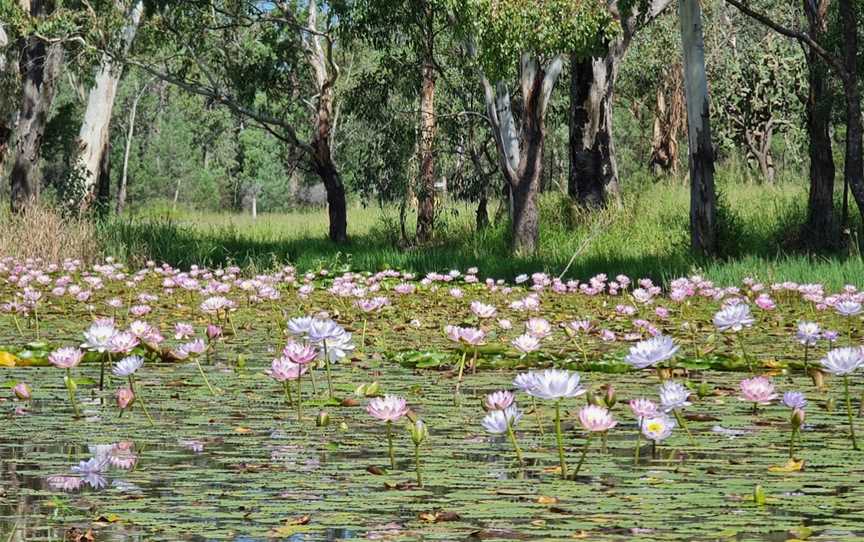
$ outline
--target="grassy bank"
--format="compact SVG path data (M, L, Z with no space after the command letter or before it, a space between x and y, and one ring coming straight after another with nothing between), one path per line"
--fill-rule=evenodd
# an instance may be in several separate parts
M327 218L325 209L274 215L260 215L254 222L248 215L214 214L145 210L130 218L114 219L101 226L100 237L105 254L137 262L149 259L185 266L194 264L221 265L232 262L244 267L265 270L288 260L302 268L318 268L372 270L390 267L423 272L480 266L482 275L510 278L520 273L542 270L558 275L571 263L566 276L584 278L600 272L646 276L662 281L696 271L722 283L731 283L751 274L765 280L821 281L834 286L862 282L864 266L857 250L825 255L806 254L793 250L805 214L806 188L789 182L772 187L741 183L721 183L724 258L705 262L689 254L688 217L689 193L686 186L677 181L665 181L634 188L626 195L623 206L588 215L573 211L559 194L545 194L541 202L541 234L539 255L529 259L514 259L508 255L507 225L499 222L481 233L474 230L474 207L450 201L441 211L434 245L417 248L401 248L398 239L398 208L354 205L349 209L349 245L337 246L326 240ZM493 214L497 203L489 206Z

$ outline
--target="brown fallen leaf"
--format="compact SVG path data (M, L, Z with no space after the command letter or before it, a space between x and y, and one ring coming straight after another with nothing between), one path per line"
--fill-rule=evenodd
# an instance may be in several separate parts
M536 498L536 503L546 505L556 504L560 501L557 497L551 496L540 496Z
M440 510L442 511L423 512L419 514L418 518L429 523L435 523L452 521L456 521L460 519L459 514L452 512Z

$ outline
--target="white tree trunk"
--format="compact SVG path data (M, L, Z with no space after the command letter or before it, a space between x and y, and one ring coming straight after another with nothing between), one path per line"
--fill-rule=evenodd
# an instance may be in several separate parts
M138 104L149 86L149 82L146 82L135 97L131 107L125 141L124 155L121 179L118 189L116 203L116 214L122 214L125 207L128 185L128 173L129 163L137 113Z
M3 22L0 22L0 72L5 71L6 61L5 50L8 45L8 38L3 26Z
M112 112L123 67L110 56L106 54L102 58L88 97L87 105L78 138L79 153L76 162L75 168L85 191L81 205L86 209L92 202L98 178L103 155L107 150ZM134 0L131 6L126 13L126 22L118 38L124 55L128 52L133 42L143 14L143 0Z
M679 0L679 11L683 51L685 91L687 112L691 195L690 221L691 225L691 242L694 252L706 255L716 255L717 247L716 216L716 199L714 183L714 160L711 136L707 81L705 67L704 42L701 19L700 0Z

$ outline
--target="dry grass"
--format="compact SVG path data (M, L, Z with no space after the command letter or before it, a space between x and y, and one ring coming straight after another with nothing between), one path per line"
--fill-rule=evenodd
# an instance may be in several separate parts
M101 255L101 247L98 238L96 225L91 221L84 218L65 217L56 209L47 205L41 204L28 206L21 214L13 214L7 210L0 214L0 255L21 258L38 258L46 262L56 263L68 258L81 260L88 263L98 260Z

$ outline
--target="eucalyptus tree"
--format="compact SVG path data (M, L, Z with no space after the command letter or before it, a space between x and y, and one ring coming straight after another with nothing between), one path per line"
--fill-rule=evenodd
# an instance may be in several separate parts
M13 105L16 101L18 82L18 73L10 60L13 56L14 49L11 45L4 23L0 20L0 175L4 170L4 166L15 121L15 109Z
M807 121L810 138L811 184L808 211L808 231L817 245L824 246L831 242L833 227L833 163L830 159L830 138L828 134L831 106L824 76L827 67L839 79L842 85L845 108L846 135L845 142L843 215L842 221L845 228L847 217L847 191L851 190L860 212L864 216L864 122L862 114L859 66L861 52L858 43L864 10L861 0L805 0L803 9L807 20L807 30L779 21L771 15L738 0L725 0L744 14L782 35L795 40L805 49L808 67L809 94L807 104ZM831 24L832 12L836 19L836 25ZM836 45L831 44L833 31Z
M38 198L40 181L39 169L40 151L57 80L63 63L63 35L67 34L69 20L55 13L52 2L21 0L16 4L8 3L2 9L3 19L9 22L17 39L19 76L20 82L19 105L15 116L16 120L14 148L15 157L10 176L10 201L13 212L18 212Z
M705 55L700 0L679 0L679 18L680 22L688 131L690 186L690 219L691 249L698 254L709 256L716 255L718 248L716 202L716 194L714 182L714 151L712 143L707 80L705 66Z
M596 55L584 56L579 50L571 54L569 141L570 164L568 190L571 198L584 207L604 207L610 197L618 200L620 196L619 177L612 126L612 109L614 89L618 76L621 61L638 31L663 13L672 0L606 0L606 6L621 26L621 31L607 43L603 51Z
M98 185L100 194L104 195L108 189L107 166L111 119L118 87L123 71L122 59L128 54L136 35L144 10L144 0L114 0L104 8L115 24L108 26L102 34L101 42L93 45L107 51L102 54L93 74L93 83L88 93L87 103L77 140L77 152L71 173L71 184L80 183L80 207L85 210L94 202ZM95 12L93 24L97 24ZM108 18L103 13L102 18Z
M419 169L419 184L415 193L418 201L416 237L419 242L427 242L434 233L436 181L436 135L438 128L436 109L436 88L438 80L443 74L452 51L452 37L449 32L449 8L447 0L348 0L341 5L340 17L342 29L354 39L367 42L379 51L382 63L387 63L391 82L398 78L397 89L407 87L417 98L417 146Z
M545 121L550 96L563 68L566 53L575 54L580 58L591 56L601 50L603 45L616 36L617 25L605 5L598 1L548 0L529 2L522 0L470 0L460 4L462 18L466 22L478 60L486 111L497 148L499 165L512 194L511 233L511 249L515 255L530 255L536 252L539 235L539 220L536 197L539 187L546 130ZM515 108L507 80L518 74L520 102ZM489 78L497 82L494 87Z
M149 54L130 62L145 71L192 93L200 95L248 119L251 124L269 133L287 145L287 152L298 152L322 182L327 192L330 240L339 243L347 242L347 212L345 188L333 154L333 137L338 120L336 86L341 73L338 57L340 53L334 31L337 20L329 4L311 0L301 3L279 0L268 2L253 0L159 0L158 17L149 18L142 28L148 32L150 40L170 38L170 46L163 47L160 55Z

